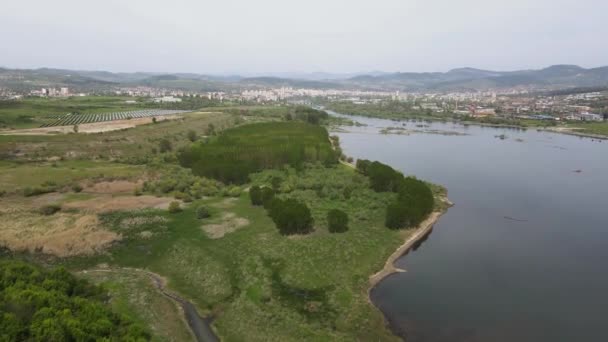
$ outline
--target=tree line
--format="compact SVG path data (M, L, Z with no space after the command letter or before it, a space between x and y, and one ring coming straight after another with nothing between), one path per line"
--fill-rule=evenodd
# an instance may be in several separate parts
M376 161L372 162L368 160L358 160L356 166L357 170L369 178L371 188L378 192L394 192L398 195L395 200L389 204L386 210L385 221L385 226L392 229L396 229L414 227L420 224L434 209L434 197L431 188L424 182L412 177L404 177L403 174L395 170L389 166Z

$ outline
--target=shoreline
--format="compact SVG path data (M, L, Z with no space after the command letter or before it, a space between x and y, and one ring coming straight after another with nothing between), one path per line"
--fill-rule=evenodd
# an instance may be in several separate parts
M396 336L402 338L401 336L397 335L395 331L391 326L389 317L377 306L375 304L371 298L371 293L381 281L394 274L406 272L406 270L396 267L394 264L398 259L408 252L419 242L425 239L432 230L434 226L438 221L454 204L448 198L441 198L447 205L446 209L432 212L427 219L420 224L411 235L407 237L405 241L388 257L382 269L369 277L369 285L367 291L367 300L373 307L382 313L383 319L385 324L392 333Z
M406 270L394 266L394 262L410 250L413 246L427 235L438 221L440 217L446 213L448 209L432 212L426 220L422 222L408 238L390 255L382 269L369 277L369 282L368 295L373 288L385 278L392 274L406 272Z

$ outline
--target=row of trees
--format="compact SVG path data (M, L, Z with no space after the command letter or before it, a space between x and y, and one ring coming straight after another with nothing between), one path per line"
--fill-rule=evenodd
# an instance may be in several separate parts
M147 341L151 336L140 326L132 322L127 318L111 311L107 303L107 295L101 288L75 277L63 268L48 271L20 261L10 260L1 260L0 265L0 341Z
M216 179L225 183L242 184L247 182L249 174L265 169L282 167L286 164L295 167L299 167L305 163L319 161L327 165L335 164L338 160L338 156L331 146L327 132L323 127L297 122L281 123L264 123L241 126L227 131L207 143L202 142L196 143L179 154L180 165L192 169L194 174Z
M403 174L384 164L367 160L358 160L356 166L358 171L365 175L369 178L372 189L378 192L393 192L397 193L397 198L387 207L385 219L385 226L392 229L417 226L433 211L434 205L434 196L429 186L424 182L412 177L404 177Z

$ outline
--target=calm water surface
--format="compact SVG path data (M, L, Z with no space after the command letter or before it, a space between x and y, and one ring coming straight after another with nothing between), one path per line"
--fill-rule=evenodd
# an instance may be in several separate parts
M345 127L350 133L338 133L345 153L350 156L384 162L410 175L446 186L455 205L440 220L429 237L418 249L399 259L396 264L408 272L389 276L372 291L372 300L386 315L396 333L407 337L408 342L433 341L608 341L608 142L532 130L524 131L440 123L429 124L431 129L454 131L469 134L465 136L449 136L429 134L395 135L378 134L379 128L403 125L393 121L355 117L359 121L368 127ZM417 129L418 123L408 122L406 128ZM495 137L502 134L508 136L503 140Z

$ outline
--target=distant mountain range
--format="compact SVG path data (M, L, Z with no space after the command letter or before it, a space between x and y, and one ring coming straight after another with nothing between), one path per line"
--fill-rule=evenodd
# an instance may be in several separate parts
M601 87L608 86L608 67L603 67L586 69L575 65L555 65L540 70L494 71L471 68L454 69L447 72L429 72L419 73L405 72L392 73L376 72L349 74L315 73L304 74L292 73L276 73L265 76L246 77L237 75L204 75L192 73L149 73L145 72L123 73L115 73L103 71L82 71L44 68L38 69L12 69L0 68L0 87L16 89L33 89L48 86L65 86L87 91L113 88L119 86L145 86L196 91L215 91L288 86L292 87L326 89L332 88L345 89L391 90L414 91L468 91L512 88L516 87L551 90L586 87Z

